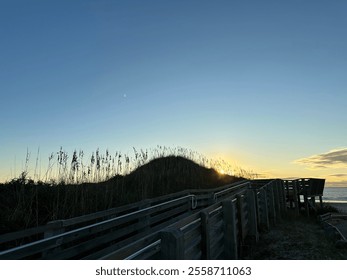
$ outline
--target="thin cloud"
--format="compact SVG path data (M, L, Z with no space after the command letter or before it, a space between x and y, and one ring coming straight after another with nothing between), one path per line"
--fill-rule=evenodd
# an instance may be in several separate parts
M341 148L339 149L335 149L330 151L326 153L315 155L306 158L302 158L294 161L294 163L308 166L309 169L314 169L335 168L347 168L347 148Z
M327 176L334 177L339 177L337 178L343 177L347 177L347 173L342 173L338 174L331 174Z

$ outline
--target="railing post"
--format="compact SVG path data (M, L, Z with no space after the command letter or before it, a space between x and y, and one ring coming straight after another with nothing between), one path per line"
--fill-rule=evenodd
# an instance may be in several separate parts
M298 215L299 215L300 207L300 199L298 197L298 186L299 188L298 184L299 184L298 180L294 180L296 181L293 181L293 192L295 208L295 214Z
M286 200L285 188L283 182L284 181L279 179L278 182L281 204L281 211L283 215L285 215L287 211Z
M278 220L279 219L281 219L281 205L280 201L279 186L277 180L273 182L274 199L276 212Z
M268 186L267 187L266 192L267 190L268 204L269 218L272 224L275 224L276 222L276 210L275 206L274 197L273 185L272 184Z
M265 188L263 188L259 190L260 192L260 210L259 208L260 216L260 224L262 229L268 230L269 228L269 216L268 205L267 192Z
M252 190L248 190L247 192L248 218L249 230L247 236L248 241L252 244L258 242L259 238L258 228L257 223L257 219L256 204L254 192Z
M225 259L238 259L238 250L237 233L236 216L236 212L234 203L229 199L230 200L223 201L222 204L223 213L224 225L224 237Z
M244 204L242 195L237 195L237 211L238 215L239 233L242 243L244 240L246 231L245 224L245 223Z
M201 222L201 227L202 227L201 231L201 235L202 241L201 239L202 245L202 259L207 259L207 260L211 259L211 243L210 232L209 214L207 210L204 210L200 212Z
M184 238L183 234L179 229L175 228L169 228L171 229L166 229L160 232L161 240L161 259L174 260L183 260L184 258Z

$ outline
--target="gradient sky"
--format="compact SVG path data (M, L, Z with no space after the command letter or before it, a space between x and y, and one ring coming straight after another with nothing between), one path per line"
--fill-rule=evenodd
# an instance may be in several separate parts
M51 152L57 152L62 145L65 150L83 149L86 153L98 148L128 152L132 147L149 148L158 145L188 147L207 156L232 161L245 168L251 168L264 176L277 177L324 177L333 185L347 185L347 90L347 1L307 1L185 0L113 0L68 0L50 1L2 0L0 4L0 101L0 180L8 180L21 170L27 149L34 154L40 147L40 157L45 161Z

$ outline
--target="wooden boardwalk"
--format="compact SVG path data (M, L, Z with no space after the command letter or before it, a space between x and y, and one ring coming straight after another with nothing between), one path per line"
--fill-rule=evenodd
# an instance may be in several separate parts
M242 255L244 250L258 241L260 232L267 230L286 215L288 206L298 210L302 207L308 210L316 207L307 201L315 195L321 196L323 192L324 180L320 179L305 179L291 180L269 179L261 180L244 181L208 190L189 190L116 208L66 220L53 221L44 226L7 234L0 236L0 259L237 259Z

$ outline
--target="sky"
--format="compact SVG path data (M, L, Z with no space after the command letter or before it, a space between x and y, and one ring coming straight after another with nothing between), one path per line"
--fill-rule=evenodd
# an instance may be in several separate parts
M133 148L149 148L157 145L186 147L210 157L231 161L244 168L254 170L264 178L315 177L326 178L329 185L347 186L347 132L346 128L347 84L347 2L340 0L276 1L218 0L214 1L196 0L77 0L73 1L3 0L0 4L0 181L6 181L18 175L29 150L34 163L37 156L44 161L61 147L68 151L80 148L87 153L97 149L127 152Z

